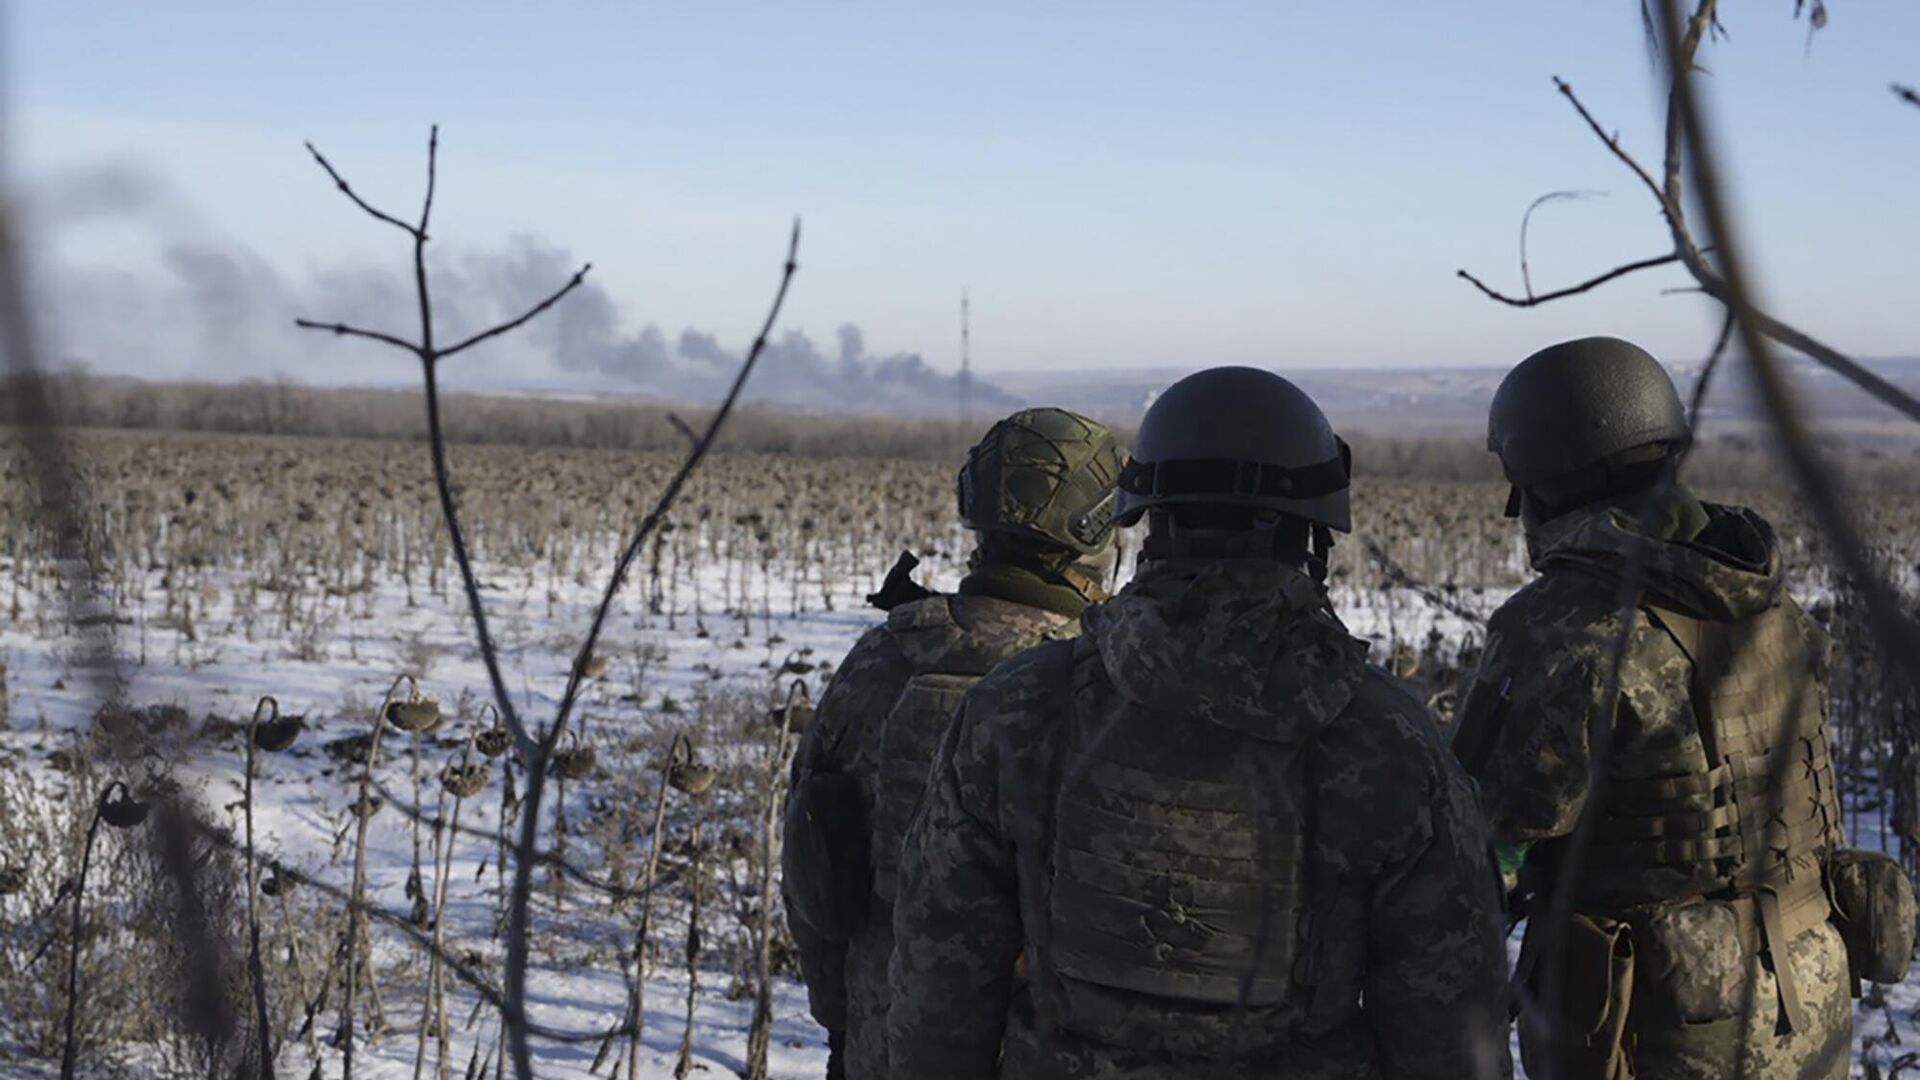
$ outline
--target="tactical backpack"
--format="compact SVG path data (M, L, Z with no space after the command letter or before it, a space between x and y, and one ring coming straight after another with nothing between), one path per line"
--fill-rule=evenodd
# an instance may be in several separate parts
M1094 644L1083 638L1073 648L1070 715L1052 757L1056 774L1036 851L1021 875L1038 874L1043 888L1023 889L1032 953L1052 1021L1084 1037L1149 1053L1220 1059L1234 1053L1244 1033L1239 1014L1245 1007L1262 1011L1261 1027L1296 1028L1306 1016L1316 946L1311 917L1313 742L1282 743L1212 724L1196 738L1193 728L1114 694ZM1140 1022L1146 1014L1163 1018L1170 1007L1184 1012L1178 1024ZM1111 1008L1113 990L1125 992L1126 1007Z

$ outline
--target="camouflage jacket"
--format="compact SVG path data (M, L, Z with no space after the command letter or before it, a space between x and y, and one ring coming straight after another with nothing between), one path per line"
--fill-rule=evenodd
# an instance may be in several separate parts
M975 687L945 741L903 852L895 928L890 1027L894 1076L921 1078L1047 1077L1154 1078L1232 1074L1283 1077L1472 1077L1508 1075L1503 949L1494 876L1472 793L1422 706L1364 661L1366 646L1343 632L1303 572L1271 562L1151 564L1117 598L1084 614L1082 642L1043 645L1012 659ZM1272 944L1262 932L1248 955L1199 955L1250 988L1265 950L1299 950L1288 990L1209 1004L1179 991L1185 976L1149 970L1131 987L1060 978L1061 933L1110 914L1064 910L1034 896L1054 870L1043 823L1069 814L1058 794L1073 786L1071 732L1087 728L1078 671L1090 671L1097 699L1148 723L1152 754L1186 760L1298 746L1318 779L1291 791L1252 793L1307 808L1311 825L1299 859L1308 917L1293 924L1300 937ZM1128 851L1130 822L1093 839L1102 864L1123 880L1143 866L1167 866L1163 851ZM1250 788L1230 766L1217 777L1171 781L1161 806L1234 798ZM1191 845L1207 844L1216 811L1175 809L1171 829ZM1287 889L1213 887L1212 902L1260 908ZM1152 925L1162 912L1144 911L1139 928L1178 939L1179 926ZM1175 860L1230 867L1234 851ZM1175 924L1221 914L1183 913L1172 904ZM1142 955L1165 959L1172 950L1162 942ZM1266 867L1284 878L1284 859ZM1219 932L1214 942L1248 940Z
M1466 683L1451 746L1478 783L1495 841L1505 852L1526 849L1527 882L1538 885L1553 875L1560 851L1554 841L1572 832L1588 799L1594 721L1605 694L1621 629L1620 579L1644 544L1643 601L1711 620L1741 619L1780 603L1788 608L1801 633L1819 643L1809 692L1823 711L1829 647L1824 634L1784 593L1773 531L1763 519L1744 509L1698 504L1698 523L1656 529L1654 538L1641 536L1637 510L1625 504L1577 511L1538 526L1527 539L1539 577L1512 596L1491 618L1481 662ZM1610 773L1625 778L1648 776L1701 742L1691 700L1689 662L1668 633L1636 608L1622 660ZM1581 882L1579 900L1582 910L1609 910L1662 899L1640 883L1596 878ZM1684 882L1656 891L1685 896Z
M946 667L985 668L1034 642L1075 633L1078 625L1070 615L1006 598L1044 596L1045 582L1021 583L1019 571L989 567L968 576L963 595L936 594L892 609L886 622L863 635L839 666L796 753L794 769L815 768L846 773L856 779L872 823L876 798L889 776L897 782L905 767L923 778L934 742L924 752L928 760L906 763L883 761L882 728L918 674ZM886 962L892 946L890 910L876 902L865 926L849 942L828 942L809 933L803 920L790 918L815 1019L827 1028L845 1031L849 1076L885 1075ZM932 740L946 728L944 715Z

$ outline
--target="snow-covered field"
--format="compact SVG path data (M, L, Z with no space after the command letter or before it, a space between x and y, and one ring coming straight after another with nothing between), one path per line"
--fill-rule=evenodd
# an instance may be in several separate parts
M260 631L233 609L238 588L213 588L187 629L165 615L157 586L117 630L133 706L180 705L194 729L211 720L244 722L261 695L273 695L285 714L305 714L309 726L294 752L263 757L256 798L259 845L269 855L342 888L352 879L352 837L342 829L356 771L325 753L328 742L366 731L393 676L406 670L443 703L453 734L477 731L486 682L459 592L377 578L336 617L292 643L285 634ZM609 875L607 844L591 827L624 799L651 806L660 751L718 692L774 698L798 672L818 692L830 666L879 615L861 603L886 567L840 586L789 580L725 580L719 564L674 583L657 613L632 585L617 603L601 650L609 670L590 684L579 717L586 744L602 747L599 773L565 790L574 862ZM535 1023L588 1035L622 1023L630 991L621 960L631 942L631 912L608 913L588 889L561 900L541 891L532 994ZM92 729L97 702L70 668L74 636L36 629L32 605L54 603L51 591L32 597L0 634L9 709L0 749L50 793L62 783L49 758ZM486 601L521 714L533 722L552 715L575 644L597 597L599 581L492 577L482 565ZM682 1036L687 985L679 958L688 910L673 899L655 917L661 955L645 983L646 1020L637 1076L672 1076ZM373 930L380 968L392 975L385 1005L391 1030L362 1046L356 1076L414 1077L423 962L399 933ZM694 1022L693 1061L708 1076L735 1076L744 1070L752 999L738 995L740 967L709 947ZM454 846L444 933L449 950L498 957L492 933L498 892L491 840L463 835ZM1457 641L1467 626L1408 592L1340 594L1341 608L1357 634ZM230 738L186 740L175 767L189 788L237 828L244 742ZM824 1069L823 1034L806 1016L804 987L785 977L775 986L771 1070L778 1077L820 1076ZM372 819L367 857L369 896L382 907L404 913L415 840L406 814L387 812ZM1912 1035L1920 987L1911 982L1860 1008L1859 1038L1876 1036L1869 1054L1883 1076ZM457 982L451 989L450 1069L457 1075L492 1058L497 1031L492 1019ZM535 1042L539 1076L592 1076L599 1040ZM338 1075L338 1054L326 1044L334 1022L322 1019L319 1040L289 1040L280 1058L284 1073ZM388 732L381 781L396 795L411 790L407 739ZM469 805L462 824L491 829L499 800L499 778ZM928 584L951 587L960 571L953 559L933 558L920 576ZM706 934L738 938L742 929L732 912L708 911ZM431 812L439 764L458 751L428 747L426 804ZM708 760L751 760L751 749L708 744L699 749ZM41 1064L0 1059L9 1075L31 1075ZM1484 611L1498 598L1463 591L1460 601ZM615 1046L596 1073L604 1078L627 1051ZM136 776L146 765L120 759L106 766ZM304 929L272 924L270 943ZM137 1071L159 1069L159 1049L143 1060ZM0 898L0 914L17 919L23 911ZM431 1075L437 1050L429 1038L425 1061Z

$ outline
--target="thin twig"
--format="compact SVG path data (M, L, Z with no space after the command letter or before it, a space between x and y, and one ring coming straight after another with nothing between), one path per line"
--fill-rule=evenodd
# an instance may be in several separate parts
M701 437L676 413L669 411L666 415L667 422L686 439L690 447L698 446Z
M1920 108L1920 92L1909 86L1895 83L1890 85L1890 90L1894 95L1908 104Z
M1491 288L1464 269L1456 270L1457 276L1469 282L1491 299L1518 308L1532 307L1586 292L1621 277L1640 271L1681 261L1680 255L1670 254L1623 265L1579 284L1536 296L1531 294L1518 298L1505 295Z
M1590 113L1576 95L1571 85L1555 75L1552 81L1561 94L1572 104L1594 133L1613 154L1634 173L1662 207L1667 209L1666 198L1661 187L1648 172L1620 143L1618 133L1608 133Z
M337 336L352 336L377 341L404 350L417 356L421 353L419 346L391 334L363 329L339 322L325 323L299 318L295 318L295 325L301 328L329 332Z
M334 182L337 188L357 206L377 220L405 231L411 235L417 231L415 227L372 206L357 194L322 153L309 141L304 143L307 150Z
M525 1013L525 985L529 946L527 939L533 863L526 856L536 848L539 813L545 782L547 757L562 736L610 609L646 539L657 529L685 485L713 445L761 357L796 272L800 225L796 218L777 291L762 326L719 409L710 420L700 442L694 446L621 553L572 666L554 723L532 759L522 809L522 825L516 849L515 875L509 910L505 976L506 1004L503 1014L516 1074L521 1080L531 1080L532 1070Z
M586 263L563 286L520 316L507 322L481 332L437 353L436 359L446 359L480 343L518 328L548 309L581 284L592 267L592 263Z
M1531 217L1538 208L1552 202L1566 200L1579 200L1604 195L1604 192L1583 190L1560 190L1546 193L1533 200L1523 214L1519 232L1519 258L1524 290L1530 300L1534 295L1531 280L1528 253L1528 235Z

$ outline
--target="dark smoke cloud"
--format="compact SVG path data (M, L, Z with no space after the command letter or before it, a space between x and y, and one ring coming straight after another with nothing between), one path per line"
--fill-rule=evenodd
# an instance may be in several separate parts
M327 266L292 280L245 246L208 236L158 180L134 170L116 170L48 197L41 216L46 229L91 215L121 215L150 224L157 248L152 269L60 266L42 253L42 291L60 355L98 371L166 378L237 379L285 374L314 383L401 383L414 376L410 357L370 344L294 328L295 316L343 322L414 339L419 329L410 273L361 265ZM592 277L529 327L461 358L459 384L466 388L629 393L696 403L717 400L731 380L745 350L693 327L671 334L650 323L633 330L619 303ZM951 415L960 394L959 377L936 370L916 353L871 354L857 325L840 326L829 348L794 330L771 341L747 393L748 401L805 409ZM566 281L579 265L572 253L535 237L518 236L496 251L473 250L440 256L430 264L437 334L444 344L514 316ZM982 411L1018 407L1018 399L976 380L972 399Z

